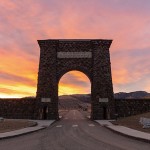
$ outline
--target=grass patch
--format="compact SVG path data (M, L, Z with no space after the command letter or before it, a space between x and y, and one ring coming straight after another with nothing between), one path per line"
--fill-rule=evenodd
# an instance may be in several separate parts
M147 113L141 114L133 116L122 118L121 118L116 121L112 121L113 124L118 125L119 125L131 128L137 130L148 133L150 133L150 128L145 128L144 130L143 125L141 125L139 121L140 120L140 116L141 117L149 118L150 120L150 112Z
M5 119L2 121L0 121L0 133L8 132L11 131L20 129L28 127L36 126L38 124L35 122L26 120L22 120L18 119L20 120L15 119L17 120L9 119Z

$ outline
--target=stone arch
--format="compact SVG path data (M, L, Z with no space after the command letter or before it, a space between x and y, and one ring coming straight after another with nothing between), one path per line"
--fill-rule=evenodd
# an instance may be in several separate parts
M37 97L39 109L45 105L48 107L48 111L47 118L50 119L59 119L58 112L58 82L62 76L67 72L73 70L77 70L82 72L88 76L91 82L91 96L92 106L91 111L92 111L91 115L92 119L104 119L109 119L114 117L115 109L115 102L113 96L113 92L111 72L110 59L109 48L113 40L105 40L97 39L87 40L89 39L81 40L63 40L40 40L38 41L40 48L40 59L38 77L37 93ZM104 106L106 108L105 113L107 112L106 117L104 118L104 114L103 110Z

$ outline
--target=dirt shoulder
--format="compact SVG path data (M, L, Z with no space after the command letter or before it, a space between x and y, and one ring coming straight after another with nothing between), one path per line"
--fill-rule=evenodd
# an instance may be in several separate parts
M2 121L0 121L0 133L2 133L11 131L20 129L33 126L36 126L38 124L35 122L26 120L22 120L18 119L20 120L5 119Z
M138 115L128 117L124 118L121 118L116 121L111 122L116 125L119 125L131 128L137 130L148 133L150 133L150 128L143 128L143 125L139 124L141 123L139 122L141 117L149 118L150 120L150 112L146 113Z

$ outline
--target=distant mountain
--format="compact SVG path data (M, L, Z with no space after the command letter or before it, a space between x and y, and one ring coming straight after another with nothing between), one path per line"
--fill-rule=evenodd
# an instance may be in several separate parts
M139 99L146 98L150 98L150 93L149 93L145 91L137 91L133 92L128 92L130 93L122 92L116 93L114 94L114 98L119 99ZM87 104L90 100L91 96L90 94L75 94L71 95L66 95L60 96L61 99L64 98L68 97L73 98L79 99L80 101L87 102Z
M81 108L84 109L88 107L89 107L90 103L90 95L88 94L75 94L73 95L65 95L59 96L59 108L62 109L77 109Z
M114 94L114 98L119 99L141 99L145 98L143 99L150 98L150 93L149 93L145 91L136 91L134 92L128 92L130 93L122 92L116 93Z
M73 109L84 108L88 108L86 107L90 108L91 100L91 95L89 94L74 94L72 95L65 95L59 96L59 108L64 109ZM115 99L143 99L150 98L150 93L143 91L134 91L136 92L132 92L128 93L124 92L115 93L114 96Z

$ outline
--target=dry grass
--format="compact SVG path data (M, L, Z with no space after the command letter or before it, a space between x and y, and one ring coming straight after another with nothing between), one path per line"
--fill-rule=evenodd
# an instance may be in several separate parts
M150 118L150 112L149 112L147 113L146 113L138 115L128 117L119 119L117 121L111 122L114 124L124 126L137 130L144 132L150 133L150 128L145 128L145 129L142 127L144 126L139 123L140 117Z
M33 126L36 126L38 124L36 122L25 120L18 120L4 119L4 121L0 121L0 133L8 132L11 131L20 129Z

